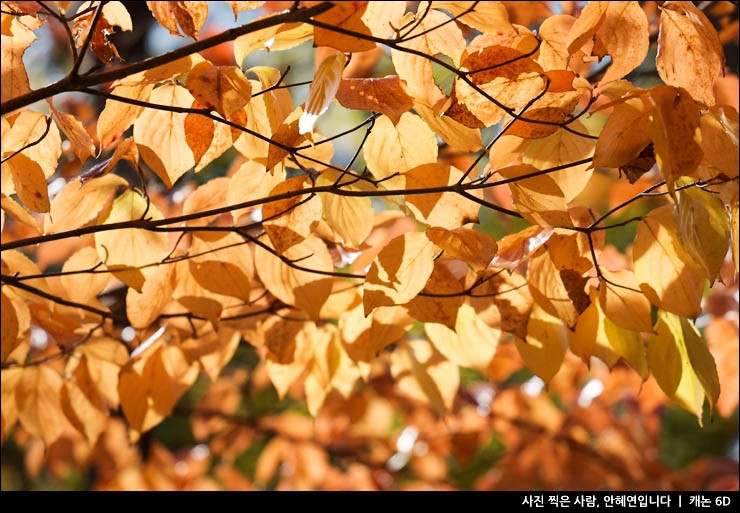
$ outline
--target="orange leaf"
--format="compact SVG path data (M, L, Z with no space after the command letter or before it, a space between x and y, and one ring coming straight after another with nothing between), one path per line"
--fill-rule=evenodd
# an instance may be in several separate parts
M366 35L371 35L369 29L362 18L368 6L368 2L340 2L334 4L333 8L315 17L316 21L350 31ZM360 52L370 50L376 46L374 42L320 27L314 27L314 46L328 46L344 52Z
M53 200L45 226L45 232L50 233L56 233L75 229L85 225L95 218L106 206L118 187L127 186L126 180L116 175L108 174L98 178L90 179L81 185L79 178L68 182Z
M656 61L657 72L666 84L682 87L696 100L710 106L715 102L713 87L714 82L723 72L725 61L723 48L715 29L704 13L690 2L669 2L661 9L660 28Z
M332 286L332 281L329 277L310 271L329 272L335 271L332 260L322 240L312 236L289 248L283 253L283 257L297 263L301 270L290 266L275 255L259 246L255 247L255 266L260 279L268 290L276 297L287 304L295 306L308 313L312 318L316 318L331 292Z
M241 70L234 66L216 66L206 61L198 64L190 71L185 86L199 102L207 107L213 109L227 119L232 117L236 112L244 108L251 98L251 84L244 76Z
M419 117L407 112L402 115L399 121L395 126L387 116L382 116L377 119L374 127L363 148L363 154L369 170L379 179L387 178L398 173L402 173L419 165L436 162L437 156L437 144L434 133Z
M403 304L409 301L423 289L434 268L433 258L438 249L423 233L411 232L397 237L390 241L380 252L373 262L365 280L363 302L366 316L376 307Z
M21 340L19 337L19 324L15 309L11 301L6 296L4 292L0 293L2 301L2 336L0 348L2 353L0 361L5 362L12 351L17 347Z
M414 107L413 98L406 93L403 83L397 76L387 76L383 78L360 78L342 79L335 97L343 106L349 109L365 110L383 113L397 126L402 114Z
M442 100L446 99L445 95L434 82L432 64L425 55L433 55L442 54L453 60L453 66L457 67L460 63L460 58L466 46L466 42L458 26L454 23L449 23L450 17L438 11L432 10L422 16L424 7L420 4L417 16L418 23L414 21L414 29L407 34L407 41L399 43L400 47L416 50L425 56L414 55L410 53L392 49L391 54L393 63L399 78L405 82L410 95L420 102L433 108Z
M184 124L187 114L153 109L145 109L143 113L137 118L134 124L134 139L137 144L141 157L169 188L187 171L195 165L193 153L187 144ZM191 108L194 99L185 87L176 85L165 85L154 90L151 95L150 102L173 107L180 107Z
M600 82L608 82L622 78L641 64L647 55L649 44L648 19L641 6L636 2L619 1L617 2L590 2L572 26L568 39L568 53L572 55L589 43L594 43L590 53L600 60L606 55L611 56L611 63Z
M310 236L321 218L322 212L321 200L314 194L303 194L264 204L262 213L264 229L271 241L273 246L278 253L284 254L287 249L303 241ZM270 197L310 188L310 184L305 177L290 178L279 184L270 192Z
M495 256L498 249L496 241L488 235L470 228L462 227L453 230L437 227L429 227L426 231L427 237L444 251L444 257L460 259L465 262L474 270L478 272L488 267Z
M241 237L235 233L195 232L190 250L189 267L194 279L205 289L215 293L239 298L248 303L250 302L250 284L253 274L253 265L251 253Z
M700 137L699 127L700 119L699 106L685 90L668 86L658 86L650 90L652 100L655 104L651 134L654 144L655 156L662 174L665 179L669 191L673 194L675 181L681 176L693 176L704 154L696 139Z
M36 40L35 34L20 22L16 16L11 18L9 34L4 31L1 36L2 42L2 70L0 78L0 97L3 102L30 92L28 76L23 61L23 55L28 47Z
M67 418L77 430L85 436L91 445L95 445L101 433L105 430L109 414L105 398L101 395L93 378L88 369L87 358L83 355L72 373L71 378L65 381L60 394L61 407Z
M48 365L40 365L23 369L20 379L15 390L15 398L18 408L18 415L20 422L27 431L33 435L41 437L48 447L65 433L73 429L63 412L60 401L60 393L63 385L63 381L60 375Z

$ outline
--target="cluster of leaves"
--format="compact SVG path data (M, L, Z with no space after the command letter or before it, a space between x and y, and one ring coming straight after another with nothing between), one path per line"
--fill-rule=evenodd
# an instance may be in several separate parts
M581 9L552 15L547 7L489 2L421 2L413 13L404 2L301 2L282 12L272 2L227 2L236 14L261 8L273 12L206 39L198 39L209 10L207 2L146 2L154 18L168 31L197 41L143 61L122 64L113 33L135 30L122 2L81 2L73 14L68 2L2 2L2 436L25 448L30 469L46 462L59 477L70 473L70 463L96 467L99 486L113 488L269 487L338 489L391 487L408 463L419 482L478 488L692 486L694 478L669 471L647 447L657 442L661 424L650 414L667 398L702 420L716 408L725 417L737 408L737 323L724 314L737 310L738 234L738 105L717 105L714 85L726 69L722 42L706 14L690 2L590 2ZM23 57L38 29L51 22L64 29L72 58L70 72L59 82L31 91ZM259 65L243 70L244 59L262 52L287 52L312 41L317 67L311 83L287 83L288 70ZM173 454L150 437L181 415L191 420L194 450ZM58 111L54 97L68 91L105 99L101 113L86 114L82 106ZM624 79L645 64L651 47L658 47L653 69L663 84L644 88ZM521 390L522 372L531 372L560 396L560 409L545 395L531 396ZM598 402L579 410L582 384L597 375L611 387ZM321 121L329 109L367 112L365 120L339 129ZM204 51L233 40L234 65L210 62ZM349 162L339 165L333 145L359 134ZM231 162L225 175L198 181L227 156ZM643 387L638 405L625 401L627 391ZM90 53L104 65L80 72ZM307 89L306 101L296 106L291 90ZM59 175L68 181L51 194L48 182ZM704 335L696 324L699 315L709 320ZM395 74L368 77L380 66ZM619 407L640 413L624 419Z

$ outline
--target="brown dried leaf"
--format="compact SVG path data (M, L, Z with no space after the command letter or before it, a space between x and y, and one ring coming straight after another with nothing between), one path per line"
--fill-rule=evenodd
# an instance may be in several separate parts
M407 94L403 83L397 75L380 78L358 78L342 79L336 94L337 101L348 109L365 110L384 113L396 126L402 115L414 106L413 98Z

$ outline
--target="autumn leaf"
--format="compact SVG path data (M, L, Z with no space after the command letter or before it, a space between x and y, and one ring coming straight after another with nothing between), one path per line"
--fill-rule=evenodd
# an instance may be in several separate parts
M14 17L10 23L6 34L4 29L1 36L2 42L2 68L0 92L2 102L29 92L29 80L23 60L23 56L28 47L37 39L34 33Z
M422 164L435 163L437 155L437 145L434 134L426 124L418 117L406 112L395 125L387 116L382 116L377 119L374 127L363 148L363 155L370 171L379 179L389 178L393 175L402 173Z
M666 84L685 88L694 99L710 106L714 103L713 83L723 71L725 61L723 49L716 32L704 13L689 2L670 2L660 10L660 29L656 65L658 73Z
M315 237L310 237L286 250L282 255L287 261L283 261L277 256L261 246L255 247L255 266L259 277L269 291L278 298L288 304L293 305L303 310L313 317L317 317L321 308L331 293L331 279L319 273L333 272L331 257L322 241ZM293 260L297 262L293 266L289 265Z
M422 290L433 270L433 257L437 250L434 244L422 233L415 232L402 235L393 239L378 255L374 261L366 277L363 298L363 302L366 316L375 308L379 306L388 306L407 303Z
M464 178L463 172L451 166L436 164L424 164L408 170L403 177L405 181L405 190L409 192L404 196L407 207L417 220L429 226L450 229L456 229L467 223L478 221L479 204L468 198L463 197L456 193L449 192L422 194L413 194L414 189L433 189L454 185ZM471 191L469 196L480 198L481 194L475 191Z
M570 55L583 48L586 43L593 43L590 53L600 60L606 55L611 56L611 62L600 82L608 82L622 78L640 65L647 55L649 45L648 30L648 19L642 7L636 2L623 1L621 2L590 2L573 25L568 36L567 48Z
M402 115L414 106L413 98L406 93L403 83L398 76L387 76L382 78L372 78L362 79L356 78L342 79L336 93L336 100L345 107L351 109L374 111L384 114L396 125L399 121Z
M635 268L635 276L642 290L651 303L667 311L686 317L694 317L701 312L700 304L705 278L703 271L682 246L672 214L672 207L665 206L653 211L640 221L633 249L633 256ZM662 269L661 273L655 273L655 269Z
M299 121L299 134L309 133L313 131L313 127L318 117L326 111L330 103L334 98L340 86L341 78L347 59L343 53L328 56L320 65L310 86L308 99L305 104L304 110Z
M459 65L461 56L466 45L460 30L454 23L449 23L450 17L438 11L429 11L413 28L408 35L410 39L399 46L427 55L433 55L442 54L452 59L454 67ZM391 55L398 77L406 83L408 93L421 102L433 108L446 97L434 82L431 62L420 55L415 55L396 49L391 49Z
M654 334L648 342L648 363L652 372L661 388L671 399L695 415L701 425L703 403L706 396L711 410L716 403L719 395L719 385L716 367L704 341L692 323L686 319L664 311L660 311Z
M208 62L201 62L190 71L185 85L190 92L201 104L214 109L225 118L230 119L249 102L251 95L251 85L239 68L232 66L216 66Z

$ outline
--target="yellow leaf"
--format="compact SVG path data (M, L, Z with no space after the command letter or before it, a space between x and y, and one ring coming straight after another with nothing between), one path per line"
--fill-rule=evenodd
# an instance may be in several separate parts
M405 394L416 400L429 403L440 415L451 408L460 382L458 367L439 354L428 341L416 339L406 341L398 345L391 355L391 373L397 381L398 388Z
M263 164L250 160L240 166L229 182L227 196L227 204L232 205L267 197L272 190L286 179L284 166L275 166L270 173ZM243 216L257 207L248 207L243 209L237 209L230 211L235 223Z
M674 213L678 235L683 247L693 260L701 266L712 284L716 280L725 257L730 240L730 226L728 216L722 201L709 192L696 187L681 190L678 194L678 201ZM680 179L679 184L689 180Z
M464 125L447 116L440 117L435 115L431 107L419 102L414 102L414 109L429 127L451 147L457 150L466 152L479 150L482 147L480 130L471 128Z
M293 323L297 330L291 339L291 343L283 355L276 355L272 351L268 351L265 361L265 367L270 380L281 398L285 396L289 388L304 372L311 361L313 354L312 344L320 334L313 323Z
M339 318L339 327L343 346L352 360L358 363L363 362L372 362L383 349L390 344L397 341L406 334L413 321L404 307L393 306L376 308L369 317L364 315L362 305L358 306L342 314Z
M279 73L273 68L262 67L258 70L249 70L258 74L263 81L262 86L259 82L251 81L253 94L252 98L245 108L246 118L246 128L253 132L257 132L265 136L270 136L278 130L285 119L293 110L293 104L290 94L287 89L277 89L255 96L255 94L275 84L279 77ZM243 132L234 143L235 148L248 159L257 160L266 166L269 152L273 146L266 141L257 138L249 133ZM298 135L296 122L294 134Z
M489 327L479 318L475 311L470 305L464 304L458 310L454 331L442 324L427 322L425 326L425 330L433 346L443 355L453 363L459 366L472 368L484 372L487 368L496 351L501 333L497 330Z
M2 307L1 311L2 317L2 336L0 348L1 348L1 362L5 363L8 357L20 342L19 335L19 324L17 315L14 307L10 299L2 292L0 294L2 301Z
M284 120L273 133L271 139L275 144L270 143L267 153L266 166L269 171L277 164L281 163L291 152L288 148L294 148L301 145L305 141L307 136L299 133L299 121L302 114L302 107L299 107L289 115Z
M391 50L392 61L398 75L406 84L408 92L417 101L434 108L439 101L446 98L444 94L434 82L432 64L425 56L432 55L442 54L453 60L453 66L457 67L460 63L460 58L467 45L461 31L455 23L449 23L450 17L438 11L432 10L422 16L424 6L419 5L417 22L414 22L414 29L407 34L407 41L398 44L402 47L421 52L424 56L415 55L395 49Z
M181 348L190 360L199 360L204 371L208 376L213 384L215 383L221 371L229 362L233 356L241 339L240 333L236 331L226 328L222 328L216 333L211 333L205 337L191 338L182 343Z
M105 399L100 393L88 369L86 357L82 356L70 378L65 380L60 395L61 406L67 418L78 431L83 434L93 447L101 434L105 430L109 414Z
M234 44L234 51L236 62L239 66L243 63L245 58L255 50L265 49L272 52L276 52L292 48L302 43L312 37L314 30L313 26L303 23L284 23L245 34L235 39ZM268 15L260 20L273 15Z
M126 297L126 314L133 328L146 328L157 318L171 298L173 291L173 285L172 281L174 266L170 265L158 265L146 279L139 293L133 288L128 289Z
M190 387L197 377L198 373L197 365L189 362L180 348L171 344L164 345L158 342L159 346L146 352L144 357L130 360L121 370L118 388L122 410L131 429L133 438L157 425L171 412L180 396Z
M515 29L510 22L506 8L502 2L496 1L481 2L461 1L436 1L432 3L432 8L445 10L456 16L458 21L483 33L508 33L515 32Z
M550 315L537 305L535 305L529 318L527 329L527 337L525 342L515 338L516 346L525 363L529 369L546 383L550 381L560 369L568 346L566 329L559 319Z
M117 408L119 404L118 385L120 368L129 360L129 353L124 344L111 338L100 337L92 340L78 347L75 351L85 357L88 372L92 381L111 408Z
M538 34L542 41L537 61L545 71L556 69L567 69L569 54L567 47L568 35L575 21L575 17L565 14L558 14L546 18L540 26Z
M506 107L519 112L545 89L544 73L541 67L532 59L524 56L519 50L495 44L488 46L477 46L474 40L463 57L460 70L470 72L469 79L480 89ZM471 87L466 81L456 78L452 95L453 99L452 106L445 114L471 128L486 127L498 123L507 112Z
M700 119L701 139L700 144L703 151L704 162L729 177L737 177L740 168L738 146L738 112L732 108L725 106L716 106L703 113Z
M310 236L321 218L322 212L321 198L314 194L303 194L276 201L269 202L264 205L262 210L263 226L265 231L277 252L283 255L287 249L300 243ZM275 196L305 189L310 187L310 181L305 177L300 176L287 179L273 188L269 195Z
M522 162L538 169L547 169L570 164L593 156L596 143L593 139L583 137L561 128L545 138L535 139L527 146L522 155ZM562 191L567 202L573 201L586 187L593 173L589 163L579 165L548 173ZM580 121L576 120L568 125L570 129L583 133L589 133L588 129Z
M60 400L60 393L63 385L63 381L59 374L48 365L40 365L23 369L20 379L15 389L15 398L18 409L18 417L22 425L29 433L42 439L47 447L54 442L65 433L73 429L63 412Z
M329 226L342 238L345 247L359 249L361 245L370 234L372 230L372 223L368 221L374 218L374 212L371 197L348 196L326 193L320 193L323 216ZM339 177L338 173L328 169L317 179L317 186L330 185ZM353 191L361 190L360 186L346 185L341 189Z
M701 301L705 279L704 273L682 246L672 214L672 206L667 205L652 211L639 222L633 249L633 255L635 276L641 288L651 303L663 309L681 316L692 318L701 313Z
M283 257L297 263L292 265L300 266L300 270L290 266L275 255L260 246L255 246L255 265L259 278L268 290L276 297L287 304L292 305L306 312L313 318L317 318L322 307L331 293L332 281L330 277L310 271L327 272L333 272L334 268L331 257L322 240L316 237L310 236L300 243L289 248L283 253Z
M568 40L568 50L571 55L582 48L588 42L594 41L591 53L601 60L605 55L611 56L611 63L600 82L608 82L622 78L640 65L647 56L649 45L648 19L641 6L636 2L616 1L618 2L590 2L583 10L580 17L576 20L571 29Z
M569 227L573 225L568 210L568 206L563 192L553 178L547 175L542 175L519 179L521 177L539 171L531 165L519 165L497 170L503 177L513 181L509 183L514 204L524 218L539 226Z
M496 241L488 235L470 228L462 227L453 230L437 227L429 227L426 231L427 237L444 251L444 257L459 259L467 263L474 271L479 272L487 268L496 255L498 248Z
M705 396L709 401L710 409L714 407L719 395L719 383L715 363L705 343L692 323L684 318L665 311L660 311L655 329L648 342L647 358L651 370L662 390L675 402L697 416L699 423L702 423L702 408Z
M2 405L0 412L2 423L0 435L0 439L4 442L7 434L14 426L18 416L18 410L15 396L16 388L22 376L23 372L23 368L9 368L4 370L0 375L1 383L0 389Z
M527 280L521 274L504 272L500 269L487 271L480 276L484 281L482 285L475 289L469 301L485 324L496 329L508 332L523 340L526 338L528 321L533 305L533 300L528 288Z
M240 298L246 303L250 302L251 279L253 275L253 268L252 255L243 238L235 233L201 232L195 232L190 250L189 268L195 280L205 289L215 293Z
M134 121L134 138L142 158L162 180L169 189L187 171L195 165L193 153L186 143L186 137L184 125L187 114L153 109L147 109ZM151 103L172 107L191 108L194 99L188 90L181 86L175 85L165 85L153 91L150 98Z
M3 166L8 166L12 175L13 187L22 203L30 210L37 212L48 212L50 207L47 186L43 170L38 163L22 153L16 155L6 162Z
M651 90L651 97L655 105L651 130L652 139L654 143L655 156L662 174L666 181L669 191L673 194L675 181L682 175L690 176L694 174L702 158L703 151L697 141L701 137L699 127L699 106L684 90L667 86L657 86Z
M154 85L160 82L172 79L179 75L189 72L196 64L205 60L198 54L193 54L160 66L128 76L113 83L112 93L119 96L145 102L149 101ZM97 125L98 138L102 147L106 147L126 130L139 116L144 111L144 107L121 102L113 99L107 99L103 110L100 115Z
M110 275L104 272L90 273L70 274L61 276L61 282L70 300L86 304L92 303L94 298L103 290L110 280ZM87 271L95 269L101 271L103 270L96 267L100 265L100 259L94 247L86 246L76 252L66 260L62 268L62 273L72 273L76 271Z
M234 16L236 21L238 14L244 11L253 10L259 8L266 2L262 1L227 1L226 3L231 7L234 12Z
M339 53L327 57L322 61L318 68L310 85L308 97L305 103L304 109L299 121L299 133L302 134L312 132L315 123L319 116L325 112L336 94L342 79L342 74L347 61L345 54Z
M25 147L22 152L4 163L3 167L10 164L22 155L34 162L41 168L44 177L48 178L57 170L57 166L61 152L61 138L58 129L54 123L50 124L47 131L48 118L42 114L34 111L24 110L14 117L10 124L12 129L4 128L2 135L2 156L6 157ZM3 193L10 196L13 192L12 185L8 183L3 172L3 181L2 185ZM15 115L11 114L11 118Z
M716 31L704 13L690 2L669 2L661 9L660 28L656 61L657 72L666 84L685 88L695 100L710 106L715 102L713 87L714 81L722 74L725 62L723 48Z
M605 314L595 296L595 291L591 290L591 304L580 314L574 331L568 331L568 338L571 351L588 363L591 356L595 356L603 360L611 368L618 362L619 358L624 358L636 371L644 381L650 375L647 366L645 347L638 332L627 330L612 322Z
M1 200L0 207L4 211L11 215L13 217L19 222L33 229L38 235L42 234L42 229L36 220L30 213L11 198L2 193L0 193Z
M216 66L207 61L197 64L189 73L185 86L200 103L209 108L213 109L225 118L229 119L235 114L246 106L250 99L252 88L250 83L244 76L241 70L234 66Z
M418 194L406 193L404 197L407 207L418 221L430 226L435 226L450 229L456 229L469 222L478 222L479 204L454 192L442 192L438 193ZM445 164L435 163L420 165L408 170L403 177L405 181L405 190L410 191L417 189L439 188L454 185L462 179L463 173L455 167ZM482 192L473 190L468 193L482 199Z
M144 110L143 106L134 105L117 101L113 99L107 99L104 108L100 114L97 125L98 139L102 148L108 147L114 140L125 132ZM130 84L120 84L112 89L111 94L139 101L148 101L153 89L153 84L143 82Z
M132 228L99 232L95 234L95 243L99 257L108 269L125 272L118 272L117 276L131 286L140 291L141 284L136 276L148 277L154 271L156 267L143 267L152 264L156 264L169 254L170 249L167 234ZM155 220L162 219L162 215L153 204L147 205L146 199L132 190L127 190L113 202L109 209L101 214L99 224L109 224L140 219L146 210L147 217Z
M9 35L3 30L2 37L2 70L0 78L0 97L3 102L30 92L28 76L23 61L23 55L26 50L36 39L35 34L20 22L18 18L14 16L10 22Z
M637 292L639 285L633 273L625 270L612 272L602 268L601 272L608 281L601 280L599 291L599 302L604 313L609 320L623 328L630 330L652 332L651 309L650 303L643 293Z
M369 169L377 179L383 179L399 173L403 173L421 164L435 163L437 159L437 144L435 136L431 129L418 117L408 112L403 114L395 126L387 116L382 116L377 119L372 131L363 147L363 154Z
M419 321L431 323L439 323L454 328L458 315L458 311L464 300L464 288L463 281L460 276L456 276L449 260L437 259L434 264L434 269L422 292L405 305L410 315Z
M44 226L46 233L56 233L71 230L83 226L98 216L118 188L127 185L126 180L117 175L107 174L99 178L93 178L81 184L79 179L75 179L67 183L64 187L55 197L51 204L50 210Z
M80 121L74 115L60 112L55 108L51 99L46 99L51 111L59 126L71 144L73 149L81 164L85 163L89 157L94 155L96 151L94 142Z
M549 314L557 317L569 327L575 326L578 314L588 306L588 297L583 289L587 279L580 276L577 272L566 270L561 271L557 268L548 252L540 250L529 260L528 274L529 290L535 302Z
M365 280L363 300L365 315L369 314L375 307L397 305L406 303L415 297L424 287L434 268L433 258L438 248L422 233L416 232L410 232L393 239L382 249L373 262Z

